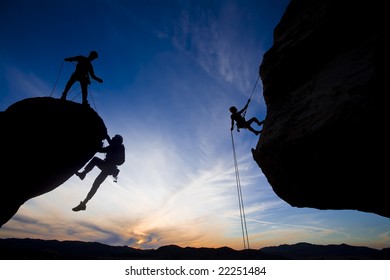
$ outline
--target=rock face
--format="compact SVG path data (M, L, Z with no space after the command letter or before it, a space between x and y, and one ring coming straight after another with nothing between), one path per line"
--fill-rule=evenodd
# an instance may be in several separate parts
M390 67L390 47L387 39L390 25L386 21L386 10L382 1L325 0L321 1L305 0L292 0L286 10L280 22L275 29L273 46L265 53L260 69L260 75L263 83L264 97L267 107L267 114L262 134L254 153L254 158L262 170L276 194L292 206L325 209L351 209L374 213L390 218L390 206L388 195L387 171L384 167L387 161L389 138L386 131L388 126L385 115L387 105L384 98L389 93Z
M103 121L94 110L89 107L69 101L64 101L47 97L26 99L18 102L9 107L6 111L0 113L0 127L2 134L0 145L2 149L1 163L0 212L0 226L7 222L17 211L22 204L32 198L54 190L68 179L88 162L101 146L107 132Z

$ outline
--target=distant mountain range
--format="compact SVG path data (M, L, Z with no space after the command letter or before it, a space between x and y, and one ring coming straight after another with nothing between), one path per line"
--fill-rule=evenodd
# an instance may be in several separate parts
M272 247L267 247L257 250L253 249L247 250L235 250L228 247L214 248L197 248L187 247L183 248L175 245L163 246L157 249L144 250L123 246L112 246L94 242L67 241L28 239L0 239L0 259L5 260L87 260L129 260L133 259L142 260L232 260L252 260L256 259L263 260L347 260L390 260L390 248L381 249L381 250L365 247L350 246L346 244L334 245L315 245L307 243L299 243L291 245L283 245Z

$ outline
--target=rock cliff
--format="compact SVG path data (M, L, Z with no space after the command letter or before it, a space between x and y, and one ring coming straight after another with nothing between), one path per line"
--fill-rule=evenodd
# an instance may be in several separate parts
M264 97L267 108L267 114L262 134L254 153L254 157L276 194L292 206L325 209L351 209L374 213L390 218L390 206L388 199L387 171L384 167L387 160L389 138L386 131L387 123L385 115L387 108L385 97L389 92L390 62L389 44L387 39L390 26L387 22L385 2L377 1L325 0L320 1L306 0L291 0L280 22L274 29L274 44L264 55L259 72L263 83Z
M0 112L0 128L2 135L0 142L2 149L0 176L1 176L0 199L0 227L12 217L23 203L32 198L51 191L62 184L87 163L101 146L107 132L104 122L92 108L69 101L64 101L48 97L26 99L13 104L3 112Z

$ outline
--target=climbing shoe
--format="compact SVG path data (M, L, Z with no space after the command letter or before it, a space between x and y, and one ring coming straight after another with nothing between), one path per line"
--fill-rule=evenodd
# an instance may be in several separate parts
M86 205L85 203L81 201L79 205L71 209L76 212L83 210L86 210Z
M116 183L118 179L118 175L120 171L117 167L112 174L113 178L113 181Z
M76 172L75 175L77 176L82 180L85 178L86 174L86 172Z

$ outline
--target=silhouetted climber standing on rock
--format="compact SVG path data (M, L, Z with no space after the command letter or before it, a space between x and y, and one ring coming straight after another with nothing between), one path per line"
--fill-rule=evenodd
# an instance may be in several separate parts
M116 182L119 171L117 166L123 164L125 161L125 148L123 144L123 139L121 135L116 135L111 139L107 134L106 138L110 146L103 147L98 151L102 153L106 153L105 159L103 160L98 157L93 157L93 159L87 164L82 172L76 172L76 176L83 180L88 172L92 170L96 165L101 171L94 181L91 189L87 195L84 201L81 201L80 204L72 209L74 211L86 210L86 205L88 201L92 198L97 191L103 181L111 174L114 178L114 182Z
M62 100L66 100L67 94L70 89L75 82L79 81L82 93L82 104L88 105L87 97L88 93L88 86L91 82L90 77L95 80L102 84L103 80L95 75L93 67L91 61L99 57L97 51L91 51L88 57L83 56L81 55L72 57L64 58L65 61L73 62L77 62L76 68L74 72L71 76L66 85L61 97Z
M255 122L260 126L264 124L264 121L258 121L258 119L254 117L250 119L247 121L243 115L245 112L250 102L250 98L244 107L244 108L238 111L238 109L234 106L232 106L228 109L231 113L231 131L233 131L235 123L237 124L237 129L238 133L240 130L238 129L243 128L244 128L249 130L257 135L258 135L262 132L254 129L251 126L252 123Z

